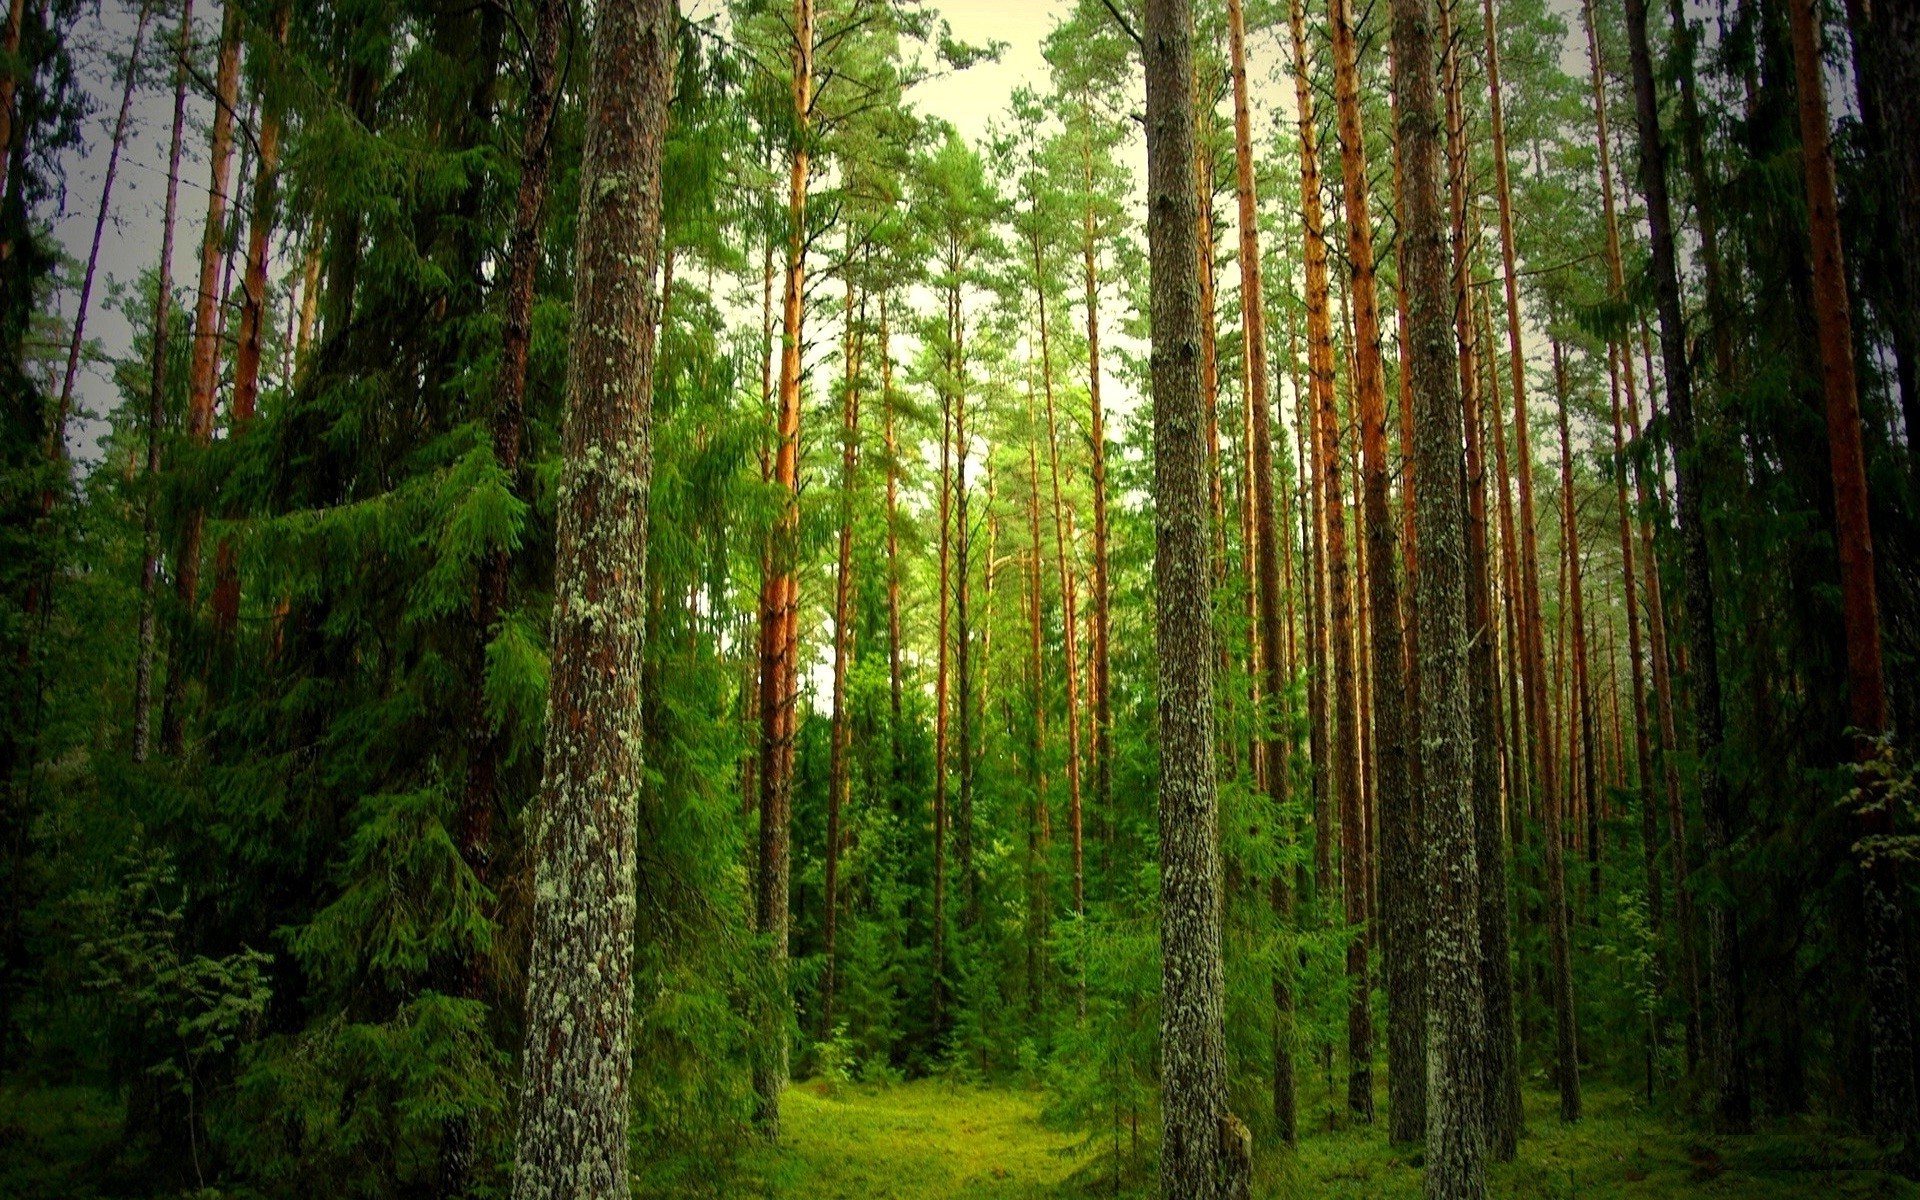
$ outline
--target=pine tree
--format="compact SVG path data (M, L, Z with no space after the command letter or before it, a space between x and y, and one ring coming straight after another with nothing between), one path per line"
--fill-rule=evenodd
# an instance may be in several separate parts
M598 15L592 41L578 241L578 302L563 433L547 754L537 829L536 895L514 1194L520 1200L577 1195L625 1196L629 1187L627 1109L633 979L631 957L641 729L637 671L643 629L654 363L653 280L659 251L661 169L675 14L656 0L609 4Z

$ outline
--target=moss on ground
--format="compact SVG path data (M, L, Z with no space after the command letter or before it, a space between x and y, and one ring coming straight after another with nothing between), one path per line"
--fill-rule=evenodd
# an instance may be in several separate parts
M1081 1139L1042 1124L1040 1093L921 1081L892 1087L797 1085L787 1093L781 1144L751 1154L744 1173L759 1195L817 1200L1112 1195L1111 1186L1079 1149ZM1812 1120L1776 1125L1748 1138L1715 1138L1666 1112L1645 1107L1627 1092L1601 1087L1587 1091L1587 1119L1569 1127L1558 1122L1556 1097L1541 1091L1527 1095L1528 1129L1515 1162L1493 1168L1489 1194L1501 1200L1668 1200L1702 1197L1920 1200L1920 1186L1879 1169L1880 1156L1871 1144ZM1260 1195L1278 1200L1413 1200L1422 1194L1418 1146L1388 1146L1381 1124L1366 1128L1314 1132L1303 1138L1297 1160L1262 1151Z
M753 1152L744 1166L759 1195L814 1200L905 1200L981 1197L1009 1200L1063 1195L1065 1183L1081 1160L1079 1136L1047 1128L1038 1118L1042 1097L1037 1093L923 1080L895 1086L801 1084L788 1089L782 1107L782 1133L778 1146Z

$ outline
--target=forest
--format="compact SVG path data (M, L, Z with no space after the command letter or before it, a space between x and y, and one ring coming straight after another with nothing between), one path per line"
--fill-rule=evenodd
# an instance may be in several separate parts
M1920 886L1920 280L1920 5L1871 0L930 0L4 0L0 101L0 1196L52 1198L795 1197L1920 1197Z

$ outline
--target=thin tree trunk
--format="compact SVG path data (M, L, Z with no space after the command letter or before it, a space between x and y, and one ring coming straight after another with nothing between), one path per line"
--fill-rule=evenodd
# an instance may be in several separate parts
M1562 531L1568 571L1568 588L1561 601L1569 609L1571 694L1578 713L1578 753L1582 771L1570 774L1567 788L1576 822L1575 837L1579 840L1578 820L1586 818L1586 837L1582 843L1589 861L1589 920L1596 922L1599 885L1599 848L1597 838L1594 723L1588 672L1588 654L1578 514L1573 479L1573 460L1570 441L1566 369L1563 346L1556 340L1552 344L1556 407L1561 455L1562 507ZM1575 727L1569 719L1569 762L1573 760Z
M675 16L661 0L604 4L594 27L581 179L576 320L563 429L546 751L540 810L533 831L536 895L527 991L525 1049L513 1192L516 1200L546 1200L583 1195L623 1199L628 1193L628 1103L637 809L643 735L639 671L644 623L648 486L651 472L652 284L660 238L660 185Z
M1645 465L1636 457L1635 478L1637 503L1642 514L1637 522L1641 564L1648 604L1649 653L1660 734L1660 762L1665 789L1670 865L1674 880L1674 915L1675 943L1685 1004L1684 1031L1686 1062L1689 1076L1696 1070L1701 1052L1701 1009L1697 959L1692 946L1693 908L1688 878L1687 841L1677 758L1679 751L1675 720L1664 605L1664 593L1650 519L1645 515L1652 507ZM1640 441L1640 423L1637 405L1630 405L1628 412L1630 442Z
M1089 674L1092 696L1092 731L1095 801L1107 819L1106 837L1110 857L1115 825L1111 803L1111 720L1109 678L1109 537L1107 508L1106 441L1101 388L1099 302L1095 216L1093 202L1092 117L1091 100L1082 99L1087 125L1083 142L1083 171L1087 196L1083 214L1083 243L1088 369L1090 467L1093 513L1093 547L1091 613L1093 629Z
M202 448L211 440L220 340L217 331L220 278L225 236L229 178L233 146L232 130L239 83L241 5L225 4L223 10L216 73L215 104L210 133L211 182L202 245L189 374L188 439ZM167 685L162 701L162 753L177 755L183 746L188 653L197 608L205 512L196 504L185 515L181 545L175 569L175 588L180 614L172 638Z
M835 1035L834 1018L837 978L837 938L840 856L844 810L849 801L850 784L848 764L851 734L847 702L847 672L852 649L852 602L854 491L858 459L860 405L859 390L863 339L856 323L853 265L849 257L844 317L843 348L845 375L842 419L841 496L834 616L833 698L822 934L824 956L821 1011L821 1041L831 1041Z
M1312 695L1312 754L1314 770L1315 890L1323 916L1329 913L1334 896L1331 773L1328 757L1330 703L1327 674L1326 581L1331 553L1326 545L1331 520L1326 489L1321 485L1323 462L1332 460L1332 449L1325 444L1321 412L1331 410L1334 370L1328 295L1327 249L1321 200L1318 134L1309 69L1303 0L1291 0L1290 15L1297 111L1301 148L1301 197L1306 285L1309 391L1304 417L1311 432L1310 493L1314 498L1313 583L1315 619L1313 623L1314 661Z
M1191 16L1187 0L1147 0L1142 54L1146 79L1152 374L1156 522L1155 589L1158 695L1162 982L1160 1195L1167 1200L1207 1200L1248 1195L1251 1145L1245 1128L1230 1112L1224 1034L1219 845L1214 777L1212 643L1205 439L1206 405L1202 395L1198 215L1195 204Z
M554 81L565 8L564 0L542 0L536 16L533 57L528 74L519 182L508 264L498 391L490 422L491 447L496 462L511 486L519 474L533 311L552 159L550 130L556 102ZM486 647L493 637L506 605L512 560L506 547L494 547L482 560L474 598L476 644L467 765L457 826L462 857L482 887L489 886L492 833L501 745L485 700ZM485 962L477 955L470 964L463 995L474 1000L484 994ZM311 293L303 303L302 328L310 327ZM308 253L309 279L317 279L318 255Z
M932 969L930 987L931 1027L936 1038L942 1029L946 935L946 832L948 800L947 762L949 729L952 457L953 431L951 390L940 388L942 417L939 503L937 657L935 700L935 752L934 759Z
M71 335L61 389L48 448L48 457L62 463L66 458L66 431L81 354L84 347L84 331L105 228L111 213L111 200L129 119L132 100L138 79L141 52L153 7L151 0L143 0L127 60L121 100L113 130L90 249L84 273ZM50 510L55 495L50 491L43 500L42 511Z
M1272 423L1267 384L1267 354L1264 301L1245 51L1245 26L1242 0L1228 0L1230 56L1234 100L1236 183L1243 338L1246 358L1246 402L1250 415L1251 499L1257 586L1257 625L1265 695L1273 710L1259 720L1266 771L1266 790L1278 812L1288 802L1291 742L1279 709L1287 688L1280 603L1281 573L1273 480ZM1275 1014L1272 1081L1275 1126L1279 1139L1288 1146L1297 1144L1292 973L1284 957L1272 980ZM1291 913L1292 903L1285 872L1276 869L1270 890L1273 907L1283 915ZM1292 932L1282 926L1283 939Z
M1626 486L1626 466L1621 424L1620 383L1623 370L1629 397L1635 396L1636 384L1630 347L1624 339L1615 339L1609 348L1612 428L1616 461L1616 494L1632 685L1637 781L1642 813L1643 858L1647 885L1650 924L1657 940L1665 910L1657 858L1657 811L1653 797L1651 753L1639 630L1638 604ZM1615 209L1610 140L1602 64L1592 0L1585 0L1583 11L1590 60L1611 298L1621 303L1626 297L1618 219Z
M152 329L152 364L149 386L145 454L146 497L143 507L143 546L135 685L132 758L135 763L146 763L151 748L152 680L157 640L156 602L161 559L158 528L161 433L165 418L166 369L171 329L172 260L176 227L179 175L185 125L185 105L192 41L192 0L183 0L179 22L173 113L162 237ZM20 4L15 2L8 33L9 46L17 44ZM0 160L8 140L0 135Z
M885 514L887 569L888 639L891 765L890 780L897 785L903 762L902 731L901 590L898 526L899 446L896 432L890 344L889 293L883 286L879 299L879 350L882 380L883 432L886 456L885 479Z
M1817 320L1820 343L1846 637L1850 715L1859 760L1873 771L1866 779L1859 827L1866 846L1861 872L1868 950L1867 972L1872 1044L1873 1124L1881 1140L1912 1139L1920 1132L1920 1106L1916 1106L1911 1003L1896 858L1874 843L1894 831L1885 765L1893 755L1876 740L1889 729L1876 582L1847 280L1829 138L1818 12L1808 0L1793 0L1790 5Z
M809 179L814 37L813 0L794 0L792 36L792 92L795 122L789 154L788 239L784 277L773 483L784 495L773 533L769 576L761 597L761 788L757 930L768 941L769 993L764 999L753 1070L757 1129L770 1141L778 1139L781 1096L788 1078L789 1043L787 1029L792 1003L788 970L791 801L797 712L798 468L805 279L806 205Z
M1066 768L1069 791L1069 820L1073 908L1076 918L1085 915L1082 779L1078 679L1079 675L1078 606L1075 582L1076 566L1070 510L1063 504L1058 422L1052 370L1050 326L1039 235L1037 224L1033 245L1041 356L1041 373L1046 406L1047 432L1055 550L1060 581L1065 664L1065 699L1068 742ZM1076 982L1076 1011L1081 1018L1086 1014L1084 966Z
M1645 0L1627 0L1626 19L1640 131L1640 178L1647 203L1653 288L1659 318L1671 440L1675 450L1679 524L1684 558L1692 668L1690 683L1707 860L1719 869L1731 839L1730 818L1724 782L1717 761L1723 734L1711 559L1705 531L1700 458L1696 446L1684 313L1682 309L1657 94L1647 34ZM1738 964L1737 916L1726 899L1718 896L1707 905L1709 993L1714 1011L1711 1053L1714 1126L1725 1132L1744 1132L1751 1123L1750 1091L1742 1033L1744 1003Z
M251 423L256 411L266 318L268 254L277 201L281 120L277 105L258 104L257 159L241 299L230 413L231 435L240 436ZM231 537L222 537L217 552L212 606L215 635L223 644L231 640L237 623L240 596L235 547ZM284 3L273 12L271 33L276 49L284 45L291 9Z
M1578 1120L1580 1107L1577 1083L1577 1048L1569 936L1564 903L1552 903L1553 894L1564 895L1564 853L1561 838L1557 778L1546 705L1546 685L1530 435L1526 401L1525 361L1521 337L1518 280L1503 105L1500 89L1497 22L1492 0L1483 0L1491 121L1506 300L1518 488L1521 603L1525 672L1530 697L1529 714L1535 737L1533 758L1539 778L1537 795L1545 821L1545 864L1548 894L1548 927L1552 981L1551 991L1556 1030L1556 1061L1574 1066L1560 1071L1562 1120Z
M1333 0L1330 10L1332 28L1354 337L1351 379L1360 430L1365 553L1359 564L1368 613L1361 634L1371 661L1367 711L1372 714L1373 752L1368 758L1367 777L1375 793L1381 829L1381 908L1388 1007L1388 1076L1390 1139L1416 1141L1426 1124L1423 962L1425 952L1418 882L1422 858L1419 806L1408 780L1409 745L1405 737L1403 656L1394 522L1390 504L1385 395L1366 156L1359 101L1356 38L1346 0ZM1356 971L1350 955L1349 972L1357 998L1349 1010L1349 1054L1367 1069L1350 1074L1349 1108L1371 1118L1372 1019L1364 957Z
M1028 814L1026 956L1029 1016L1038 1017L1042 1006L1042 948L1045 897L1042 877L1043 829L1048 811L1047 780L1044 763L1046 730L1044 673L1042 649L1043 581L1038 440L1040 435L1038 406L1029 378L1028 397L1028 569L1022 583L1026 592L1029 640L1028 682L1031 710L1031 801ZM1036 290L1041 286L1041 277L1036 269Z

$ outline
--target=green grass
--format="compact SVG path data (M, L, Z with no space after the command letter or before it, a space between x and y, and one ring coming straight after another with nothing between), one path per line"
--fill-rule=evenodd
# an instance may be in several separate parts
M10 1084L0 1088L0 1196L13 1200L68 1200L96 1195L90 1178L100 1162L109 1157L122 1120L122 1107L103 1090L85 1087L27 1088Z
M1646 1108L1634 1094L1600 1085L1585 1091L1585 1119L1571 1126L1559 1122L1557 1094L1531 1090L1526 1097L1527 1125L1515 1163L1494 1165L1488 1178L1491 1197L1533 1200L1665 1200L1682 1197L1737 1197L1757 1200L1882 1198L1908 1200L1920 1196L1920 1186L1877 1169L1879 1156L1870 1142L1837 1134L1820 1122L1804 1121L1770 1127L1747 1138L1715 1138L1666 1112ZM1411 1198L1421 1195L1417 1147L1389 1147L1380 1126L1306 1136L1296 1165L1279 1171L1269 1194L1345 1200Z
M759 1195L810 1200L939 1200L949 1197L1035 1198L1062 1195L1065 1181L1079 1163L1079 1136L1046 1128L1039 1119L1039 1094L923 1080L895 1086L799 1084L787 1090L782 1107L782 1131L778 1146L753 1152L744 1166Z
M1060 1197L1113 1194L1098 1169L1079 1171L1090 1160L1076 1151L1080 1139L1042 1124L1039 1093L921 1081L892 1087L797 1085L786 1094L780 1143L750 1155L744 1173L758 1196L823 1200L970 1197ZM1586 1093L1587 1118L1572 1127L1558 1121L1556 1097L1540 1091L1527 1094L1528 1125L1516 1162L1492 1168L1489 1195L1504 1200L1672 1200L1699 1197L1920 1200L1920 1186L1877 1169L1879 1158L1871 1144L1812 1121L1778 1125L1746 1138L1715 1138L1670 1115L1646 1108L1625 1091L1595 1086ZM1296 1159L1259 1146L1261 1196L1281 1200L1411 1200L1422 1195L1418 1147L1388 1146L1382 1125L1314 1133L1304 1137Z

